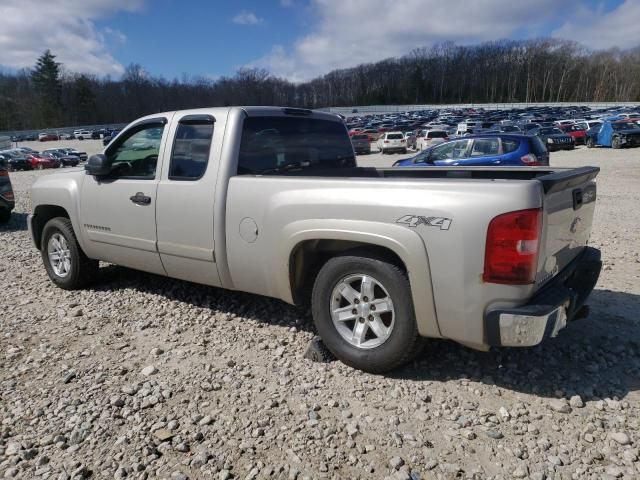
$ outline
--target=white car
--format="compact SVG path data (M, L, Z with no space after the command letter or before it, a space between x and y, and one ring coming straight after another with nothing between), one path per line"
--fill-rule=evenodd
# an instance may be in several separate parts
M584 120L586 121L579 122L575 125L586 130L588 130L594 127L594 126L601 125L603 122L600 120Z
M81 130L76 133L75 134L75 138L79 140L92 139L92 132L87 130Z
M377 144L379 151L383 154L393 151L399 151L403 153L407 153L407 140L406 140L403 132L399 131L392 132L386 132L378 139Z
M418 133L416 142L416 146L417 150L423 150L429 147L437 144L442 143L448 139L448 133L444 130L433 129L431 130L422 130Z

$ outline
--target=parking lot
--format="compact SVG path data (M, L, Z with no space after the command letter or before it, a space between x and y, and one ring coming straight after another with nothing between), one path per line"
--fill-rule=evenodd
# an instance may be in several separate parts
M10 223L0 227L0 286L3 306L0 345L0 472L6 477L39 478L175 478L345 478L533 478L638 478L640 474L640 208L640 149L579 149L551 154L552 167L599 166L598 197L591 244L602 250L605 266L590 301L591 317L569 325L558 337L532 349L498 349L484 354L447 341L430 341L418 361L388 376L373 376L338 363L314 363L302 357L314 334L309 313L271 299L204 287L104 264L98 282L86 291L68 292L52 286L26 231L26 215L31 211L29 189L35 179L61 170L11 172L17 205ZM358 165L383 167L409 155L359 155ZM103 150L100 140L57 141L55 147L74 147L92 154ZM20 144L42 149L37 141ZM21 458L20 465L12 465L8 458Z

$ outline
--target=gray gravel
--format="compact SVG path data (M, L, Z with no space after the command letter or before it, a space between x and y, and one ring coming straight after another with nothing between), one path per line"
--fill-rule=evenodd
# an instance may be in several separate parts
M592 300L592 317L571 325L557 338L532 349L505 349L482 353L445 341L430 341L424 354L414 363L388 376L372 376L336 363L315 363L303 357L313 333L308 313L273 300L240 293L227 292L106 265L97 284L84 291L68 292L55 288L47 278L39 256L29 241L25 221L30 208L28 188L36 177L50 172L20 172L11 175L19 205L10 224L0 228L0 288L3 292L0 328L0 478L81 479L85 478L330 479L427 479L472 478L591 479L640 477L640 334L638 330L639 294L640 150L581 150L551 155L554 165L596 164L602 167L593 243L603 250L606 266ZM369 155L360 160L369 164L389 164L401 156Z

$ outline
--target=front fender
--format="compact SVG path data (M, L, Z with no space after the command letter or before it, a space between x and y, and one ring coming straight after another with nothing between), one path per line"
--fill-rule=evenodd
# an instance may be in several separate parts
M31 192L32 207L35 218L37 219L39 207L52 206L63 208L67 213L71 222L78 241L84 251L86 244L86 240L83 235L79 219L79 208L80 180L74 176L75 172L49 175L41 177L33 184Z
M303 242L311 240L338 240L359 242L384 247L394 252L404 263L408 272L419 335L431 337L441 337L437 321L433 295L432 282L427 249L422 239L417 233L398 225L358 220L313 219L295 221L284 226L281 232L280 252L272 266L277 271L277 296L293 304L293 295L289 278L291 253Z

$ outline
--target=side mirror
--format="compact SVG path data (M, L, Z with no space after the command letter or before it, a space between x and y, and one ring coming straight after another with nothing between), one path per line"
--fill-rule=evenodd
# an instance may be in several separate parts
M105 154L96 154L89 157L87 164L85 166L85 170L87 174L95 176L108 176L111 172L112 163Z

